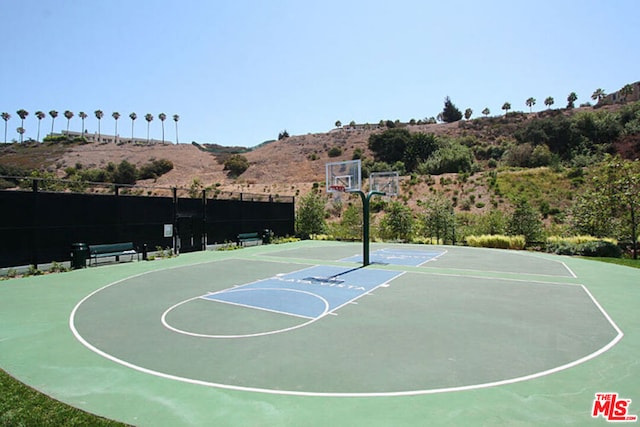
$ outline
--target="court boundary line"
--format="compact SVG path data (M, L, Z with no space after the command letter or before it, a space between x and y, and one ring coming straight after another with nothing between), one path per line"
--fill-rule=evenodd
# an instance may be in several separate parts
M595 358L608 351L620 341L624 335L622 331L589 291L585 285L565 284L571 286L580 286L605 318L617 333L611 341L599 349L576 360L560 366L528 375L502 380L472 385L439 388L435 389L399 391L395 392L365 392L359 393L337 392L310 392L238 386L193 379L165 373L142 367L115 357L96 347L83 338L75 326L75 316L80 306L92 296L105 289L131 279L164 270L163 269L144 272L123 278L101 287L90 293L79 301L74 307L69 317L69 326L75 338L84 346L95 353L111 361L140 372L163 378L197 385L244 392L255 392L276 395L319 397L380 397L413 396L475 390L517 383L544 377L579 365ZM170 269L187 267L190 265L167 267L166 269ZM551 284L564 284L552 282L541 282ZM220 261L214 260L196 264ZM380 285L370 291L376 290ZM361 297L369 293L363 293ZM486 277L479 277L486 280Z

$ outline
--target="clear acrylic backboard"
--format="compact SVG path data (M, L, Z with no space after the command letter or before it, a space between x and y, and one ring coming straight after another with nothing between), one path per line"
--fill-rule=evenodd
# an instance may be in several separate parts
M330 193L356 191L361 189L361 160L356 160L327 163L326 166L326 190Z

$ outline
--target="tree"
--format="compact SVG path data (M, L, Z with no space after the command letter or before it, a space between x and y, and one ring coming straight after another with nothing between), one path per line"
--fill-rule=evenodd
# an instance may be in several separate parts
M322 234L326 232L327 228L325 217L324 199L317 192L311 192L301 198L296 212L295 225L297 235L304 239L308 239L312 234Z
M509 102L505 102L501 108L501 109L505 110L505 117L508 113L508 112L511 108L511 104Z
M159 120L161 121L162 133L162 142L164 145L165 138L164 125L164 121L165 121L167 116L166 115L165 113L160 113L158 116Z
M113 111L112 116L115 122L115 131L114 135L116 142L118 139L118 133L117 128L118 120L120 117L120 113L118 112L114 112Z
M490 109L487 107L485 107L482 111L482 113L485 117L489 115L490 113Z
M437 137L433 134L426 134L422 132L418 132L414 133L410 133L409 138L406 142L404 152L401 159L404 164L406 171L413 172L421 162L428 159L433 153L437 151L440 145Z
M10 114L6 112L2 112L1 115L2 118L5 122L5 126L4 139L5 145L7 142L7 129L8 121L11 117L11 115Z
M23 134L25 133L25 129L22 127L18 127L17 130L17 132L20 136L20 141L22 144L23 140Z
M102 140L101 139L101 119L102 119L104 115L103 111L98 109L94 111L95 117L97 118L98 122L98 141Z
M38 141L40 141L40 132L41 120L46 117L45 113L39 110L35 114L38 120L37 140Z
M444 101L444 107L442 113L442 120L446 123L450 123L458 121L462 119L463 115L459 109L458 110L447 95Z
M237 177L246 171L249 167L249 163L247 158L239 154L234 154L227 159L224 163L224 170L228 170L231 177Z
M54 122L56 117L57 119L58 113L56 110L51 110L50 112L49 110L49 115L50 115L52 119L51 132L53 135L54 127Z
M632 85L630 84L626 84L619 90L619 94L620 94L622 98L622 102L626 102L628 96L632 94L634 89Z
M175 114L173 116L174 123L175 121L176 139L176 144L178 144L178 122L180 118L179 115Z
M80 111L78 114L78 115L81 119L82 123L81 128L81 135L83 139L84 137L85 130L84 123L85 119L89 116L85 113L86 112Z
M74 113L68 110L66 110L63 115L67 120L67 135L69 132L70 119L73 118L74 114Z
M132 125L131 142L133 142L134 136L134 123L137 118L137 114L134 112L133 112L129 114L129 116L132 122Z
M388 239L410 241L414 230L414 220L412 212L410 208L395 200L394 202L390 203L385 210L385 214L381 221L380 228L380 233L383 238Z
M20 117L21 121L21 125L19 129L22 129L22 132L18 131L18 132L21 136L21 141L19 142L23 142L23 135L25 131L24 126L24 121L29 114L28 111L24 110L25 109L21 109L16 112L16 114Z
M342 126L342 124L340 120L337 120L335 123L335 127L337 128L341 128Z
M148 113L144 116L144 117L147 122L147 143L151 142L150 141L149 132L150 128L150 124L153 119L154 118L152 114Z
M473 110L471 108L467 108L464 113L464 118L467 120L469 120L471 117L473 113Z
M554 103L554 98L550 96L546 98L544 102L545 106L547 106L549 110Z
M526 242L537 242L542 236L542 221L538 212L530 205L526 199L521 199L516 202L515 209L510 218L508 225L508 235L521 235L525 237Z
M599 88L595 90L591 96L591 99L598 102L599 103L606 95L605 91L601 88Z
M600 192L602 196L606 198L610 207L620 219L623 227L622 238L630 238L632 244L634 260L638 258L638 228L640 220L640 160L630 161L624 160L618 156L614 157L607 155L604 162L596 171L593 179L595 191Z
M390 163L403 160L406 148L411 138L411 133L406 129L397 129L388 129L381 133L373 133L369 136L368 143L368 147L374 154L375 160Z
M567 100L567 109L573 109L575 106L575 102L578 98L575 92L572 92L568 95Z
M281 140L289 137L290 136L287 130L285 128L283 131L279 133L278 138L278 140Z
M536 103L536 99L532 97L531 97L526 100L526 105L530 108L530 112L532 112L532 108Z
M436 244L444 243L448 237L453 242L455 239L454 235L455 225L455 216L452 203L450 199L442 195L437 195L429 198L424 202L425 211L423 219L423 227L425 236L431 238L436 236Z

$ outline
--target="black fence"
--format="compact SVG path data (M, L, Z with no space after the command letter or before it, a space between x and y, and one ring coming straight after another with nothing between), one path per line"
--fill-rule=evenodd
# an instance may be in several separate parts
M180 252L204 250L207 245L235 241L239 233L272 231L275 236L294 235L294 197L274 198L262 195L240 194L233 198L219 199L203 191L200 198L180 197L178 189L169 189L167 196L151 196L131 195L132 191L118 191L118 187L109 194L64 193L40 191L35 180L31 191L0 191L0 267L6 267L67 261L71 256L71 244L76 243L94 244L132 242L141 250L145 244L149 250L169 247Z

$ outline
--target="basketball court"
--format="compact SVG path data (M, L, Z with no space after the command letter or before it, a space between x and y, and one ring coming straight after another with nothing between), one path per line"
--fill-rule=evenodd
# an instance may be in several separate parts
M370 266L361 266L360 244L310 241L279 245L257 246L238 251L193 253L162 261L128 263L4 282L0 286L2 334L0 338L0 366L19 379L59 400L100 415L137 425L395 425L539 424L561 419L570 424L599 423L590 413L595 393L615 391L627 398L639 400L637 350L640 346L637 309L639 273L632 269L546 254L441 246L372 244Z

